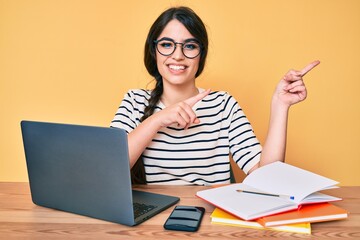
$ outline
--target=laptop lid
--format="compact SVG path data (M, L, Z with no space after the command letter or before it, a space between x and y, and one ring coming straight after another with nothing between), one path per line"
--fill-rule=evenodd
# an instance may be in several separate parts
M114 222L131 226L138 224L179 201L179 197L175 197L152 193L136 191L132 191L128 153L127 134L123 129L98 127L29 121L22 121L21 126L31 193L33 202L38 205ZM142 204L155 206L151 211L135 219L133 205L134 198Z

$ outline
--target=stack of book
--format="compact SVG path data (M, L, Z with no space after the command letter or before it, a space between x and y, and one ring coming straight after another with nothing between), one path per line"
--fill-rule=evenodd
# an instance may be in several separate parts
M212 223L221 224L233 225L245 227L302 233L311 233L311 227L310 223L344 219L348 217L347 211L330 203L342 199L321 193L319 191L333 188L337 188L338 182L316 174L282 162L276 162L271 164L261 167L246 177L242 183L227 185L197 192L198 197L216 206L217 207L211 216Z

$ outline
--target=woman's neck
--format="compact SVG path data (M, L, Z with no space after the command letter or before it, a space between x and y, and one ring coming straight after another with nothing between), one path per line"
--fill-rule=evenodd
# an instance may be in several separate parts
M161 102L167 107L185 100L198 94L199 92L198 88L194 85L190 85L186 86L164 86L163 94L162 94L161 98Z

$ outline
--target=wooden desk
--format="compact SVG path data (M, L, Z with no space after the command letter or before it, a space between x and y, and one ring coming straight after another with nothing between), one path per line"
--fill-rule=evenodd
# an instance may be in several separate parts
M214 207L195 197L195 193L205 187L197 186L173 186L169 187L161 186L141 186L136 189L179 196L181 199L178 205L195 205L205 207L206 212L199 231L195 233L169 231L163 230L163 224L169 215L173 207L135 227L130 227L59 211L37 206L32 203L28 183L0 183L0 239L115 239L187 239L247 239L272 239L276 238L283 239L287 237L299 239L326 239L347 238L360 239L360 187L345 187L326 191L326 193L345 199L334 204L347 209L350 213L349 218L345 220L312 224L312 235L260 230L227 226L214 225L210 224L210 215Z

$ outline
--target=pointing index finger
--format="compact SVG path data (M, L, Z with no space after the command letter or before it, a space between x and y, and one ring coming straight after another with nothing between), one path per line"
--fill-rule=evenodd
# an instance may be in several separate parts
M315 61L309 64L300 71L301 72L301 76L304 76L306 74L315 67L319 64L320 64L320 61L316 60L318 61Z
M197 95L186 100L185 101L186 103L192 107L199 101L201 100L210 93L211 90L209 89L207 90L206 90L202 92Z

